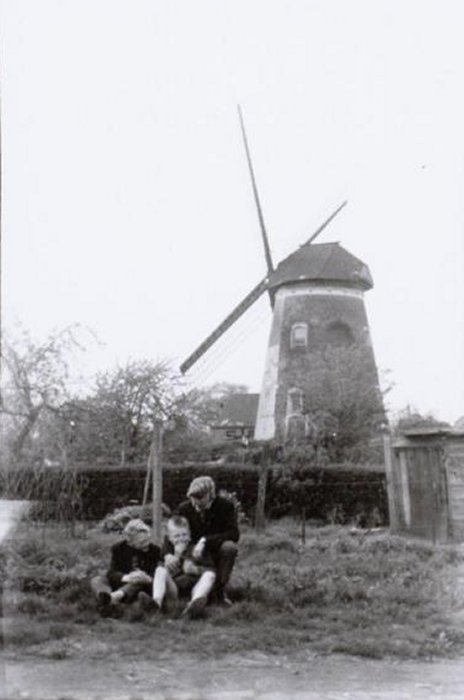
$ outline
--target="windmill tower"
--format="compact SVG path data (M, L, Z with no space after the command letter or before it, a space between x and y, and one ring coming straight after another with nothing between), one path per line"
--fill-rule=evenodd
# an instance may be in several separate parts
M315 239L347 203L340 205L332 214L302 246L274 267L258 194L253 168L240 108L239 116L261 231L268 274L242 301L187 359L180 368L184 374L248 308L265 292L269 295L273 316L255 430L255 439L285 441L290 437L303 436L318 426L310 425L305 407L309 399L316 393L317 375L315 368L328 351L342 356L353 352L353 347L362 359L362 373L381 404L377 371L369 331L363 296L374 285L367 265L336 243L314 244Z
M305 401L316 389L317 381L312 370L327 350L346 355L355 348L358 359L362 358L364 379L380 396L377 373L363 298L364 292L372 288L373 284L368 267L337 243L315 244L307 242L280 263L269 279L268 286L274 297L273 317L254 438L261 440L277 439L280 443L291 436L305 435L309 427L304 413Z

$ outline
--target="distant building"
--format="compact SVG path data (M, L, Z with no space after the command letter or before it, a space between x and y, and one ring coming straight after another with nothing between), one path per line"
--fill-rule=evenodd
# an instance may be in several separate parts
M456 432L463 432L464 434L464 416L461 416L456 422L453 427L453 430Z
M219 443L241 440L245 443L249 440L253 438L257 413L259 394L243 393L236 393L225 397L220 401L218 417L216 422L210 426L211 432L214 442Z

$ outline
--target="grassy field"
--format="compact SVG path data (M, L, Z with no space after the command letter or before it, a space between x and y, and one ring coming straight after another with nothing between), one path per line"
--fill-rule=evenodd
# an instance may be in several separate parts
M410 658L462 655L464 648L464 627L458 612L464 608L464 592L457 583L464 564L462 549L403 539L381 530L371 532L336 526L308 528L304 545L300 540L298 523L288 519L270 524L262 535L245 527L229 593L236 603L229 609L209 605L202 620L179 619L179 608L151 620L143 619L136 607L127 607L121 620L99 618L88 583L90 576L107 568L109 548L118 536L102 533L99 529L79 526L73 538L63 527L23 523L1 552L5 585L4 598L6 652L37 655L58 659L88 652L94 659L112 654L153 658L167 650L212 656L250 649L286 653L303 646L318 653L339 652L376 658L391 656Z

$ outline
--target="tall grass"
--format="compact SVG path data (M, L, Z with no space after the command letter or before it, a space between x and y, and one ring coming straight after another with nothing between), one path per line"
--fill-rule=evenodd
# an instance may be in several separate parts
M74 538L68 537L61 526L50 526L38 531L25 522L7 545L5 608L8 619L6 642L10 648L29 647L36 649L53 640L78 640L85 636L87 650L101 649L102 641L111 638L112 650L130 657L138 652L150 657L171 650L214 655L240 650L259 649L273 652L288 651L302 645L321 653L339 652L375 657L390 655L411 658L461 654L464 648L464 628L454 613L464 605L464 597L458 584L464 558L460 549L390 536L386 531L369 532L334 526L307 529L305 544L300 541L297 522L287 519L272 524L261 534L245 528L230 589L235 604L229 609L209 605L203 620L187 621L178 617L179 608L172 613L150 621L142 619L136 609L127 608L119 621L98 618L88 580L107 566L110 546L118 537L95 528L80 528Z

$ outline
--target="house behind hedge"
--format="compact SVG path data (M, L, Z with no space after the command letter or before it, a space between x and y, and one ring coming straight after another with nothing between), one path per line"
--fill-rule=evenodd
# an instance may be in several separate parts
M259 394L249 393L235 393L222 398L219 407L218 418L210 427L211 433L214 443L219 444L224 442L241 440L245 444L253 438L255 427L259 397Z

